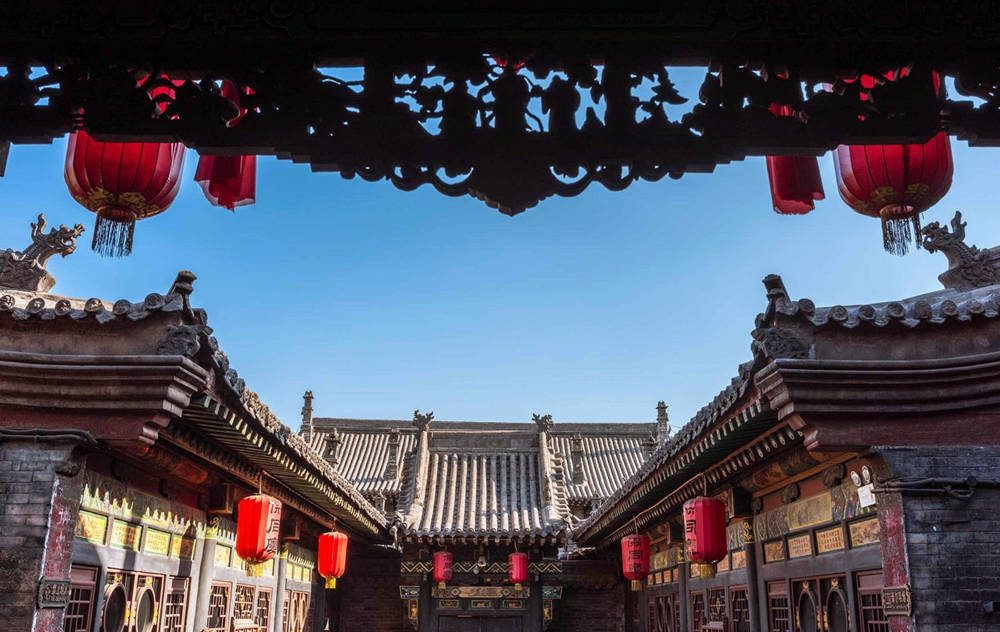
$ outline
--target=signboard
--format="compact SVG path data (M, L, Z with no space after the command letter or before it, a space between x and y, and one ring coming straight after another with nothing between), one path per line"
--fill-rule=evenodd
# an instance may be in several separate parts
M215 551L214 562L215 566L229 567L230 563L230 559L231 551L230 547L216 544Z
M788 554L790 559L812 556L812 546L811 537L808 533L802 535L788 538Z
M63 608L69 603L71 590L71 583L67 580L59 580L46 578L42 578L39 583L37 598L38 608Z
M784 541L779 540L776 541L764 543L764 553L765 563L768 563L785 559Z
M740 569L745 568L746 564L746 555L744 551L734 551L731 555L732 560L731 565L732 569Z
M912 603L910 590L907 584L902 586L886 587L882 588L883 608L885 615L906 616L910 616L912 612Z
M717 563L716 570L719 572L725 572L730 570L730 564L729 557L728 555Z
M858 495L860 506L864 508L872 506L876 504L876 500L873 491L873 484L868 484L858 488Z
M845 541L843 529L839 526L830 529L822 530L816 532L817 550L819 554L821 554L833 551L843 550L845 547Z
M850 541L852 548L879 542L879 535L880 531L877 517L866 520L852 523L849 525L850 537Z
M196 540L194 538L182 537L174 535L171 545L171 555L175 558L193 560L194 558Z
M142 529L139 525L135 525L124 521L116 520L113 525L111 530L110 543L112 547L129 550L138 551Z
M147 528L146 536L144 546L144 552L157 555L167 556L170 549L170 534L165 532L150 528Z
M91 542L99 544L104 544L108 525L108 517L87 511L81 510L79 514L76 531L76 537Z

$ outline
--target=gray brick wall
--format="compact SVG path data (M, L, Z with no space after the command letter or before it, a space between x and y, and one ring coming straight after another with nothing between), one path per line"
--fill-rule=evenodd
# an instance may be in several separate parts
M987 607L993 604L1000 610L1000 488L984 487L977 490L970 500L959 500L943 494L903 493L902 498L909 572L916 628L920 632L983 632L1000 630L1000 612L987 613ZM937 478L962 479L971 475L982 481L1000 481L1000 448L990 447L957 448L906 448L880 450L893 475L903 478Z
M12 630L31 630L38 581L41 576L54 490L57 494L72 493L76 488L76 500L78 504L79 491L66 477L57 473L70 456L74 446L16 441L0 443L0 610L4 617L4 628ZM49 548L53 550L52 560L46 560L47 567L59 566L64 554L68 562L68 548L72 546L72 531L67 540L64 533L61 546L50 544ZM48 613L43 619L52 619L57 613ZM60 483L59 488L54 487L58 479Z

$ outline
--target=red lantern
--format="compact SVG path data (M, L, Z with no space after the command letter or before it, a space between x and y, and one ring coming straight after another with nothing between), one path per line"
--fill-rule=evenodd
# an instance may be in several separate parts
M281 510L282 505L276 498L263 494L255 494L244 498L238 504L236 538L236 554L247 563L247 575L252 576L260 576L260 564L274 558L278 550Z
M817 159L811 156L767 156L766 161L773 207L775 211L781 214L805 214L815 209L814 201L824 199L824 194ZM774 115L787 117L794 115L791 107L772 104L769 109Z
M887 251L900 255L905 254L912 239L920 246L920 229L919 214L928 209L946 194L951 184L953 169L949 138L944 132L940 132L926 143L898 145L841 145L834 151L834 160L840 196L855 212L882 219L883 244ZM880 80L870 75L862 75L856 79L865 90L873 89ZM909 68L886 72L883 79L890 82L909 75ZM940 78L936 72L930 72L930 88L936 95L940 88ZM867 94L861 92L861 100L868 100Z
M915 236L918 247L920 228L919 215L941 199L951 187L953 168L949 138L944 132L940 132L925 144L887 145L841 145L834 152L837 180L841 197L855 212L882 219L884 248L888 251L900 255L907 253L909 243Z
M714 576L714 564L724 558L728 554L726 533L727 519L727 511L725 503L718 499L705 497L700 497L687 501L683 506L686 552L688 559L701 565L701 577Z
M194 179L201 187L206 197L212 204L232 210L236 207L253 204L255 200L256 155L244 155L242 156L200 156ZM229 128L235 126L246 113L246 108L240 107L240 92L231 81L222 81L222 96L231 101L239 108L239 115L228 123ZM244 94L253 94L249 88L244 88Z
M514 583L516 588L520 590L523 583L527 581L528 573L528 555L522 552L515 552L510 554L508 558L509 572L509 580Z
M621 545L623 576L631 581L631 590L636 591L642 590L642 582L649 573L650 559L650 541L648 537L643 535L630 535L622 538Z
M452 579L452 574L453 558L452 553L445 551L439 551L434 553L433 558L433 580L438 583L440 589L444 589L446 584Z
M336 589L336 580L342 576L346 569L346 557L348 541L346 534L335 531L320 534L318 541L318 550L317 569L319 574L326 580L325 585L327 589Z
M91 246L94 250L105 256L123 256L131 253L135 221L161 213L172 203L179 190L184 148L182 143L125 142L98 142L83 130L70 134L67 150L64 175L70 193L77 202L98 215Z

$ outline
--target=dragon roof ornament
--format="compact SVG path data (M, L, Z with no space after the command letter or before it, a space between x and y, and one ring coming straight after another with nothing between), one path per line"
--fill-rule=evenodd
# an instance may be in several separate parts
M56 253L64 257L75 252L77 238L84 232L84 226L80 223L71 228L62 225L45 233L47 225L43 214L39 214L36 222L31 223L31 235L32 243L22 251L15 251L11 249L0 250L0 287L28 291L47 292L55 285L56 280L46 268L47 261Z

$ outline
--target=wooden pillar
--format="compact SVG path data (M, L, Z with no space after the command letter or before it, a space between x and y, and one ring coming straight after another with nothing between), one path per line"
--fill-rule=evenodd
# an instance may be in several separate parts
M678 573L678 583L679 587L678 598L681 600L679 609L680 615L680 630L683 632L693 632L689 622L690 600L689 589L690 563L685 561L677 567Z
M421 584L419 607L420 611L418 616L419 626L418 628L420 632L424 632L432 630L432 605L433 601L431 593L433 584L428 574L424 574Z
M755 551L755 545L752 541L744 544L743 549L745 555L745 559L747 579L747 590L749 617L750 632L760 632L760 603L761 603L759 591L757 565Z
M272 619L272 632L282 632L283 620L283 607L287 568L287 559L288 555L286 547L282 543L277 562L277 577L275 585L275 594L273 611L274 615Z
M624 613L625 623L624 628L625 632L638 632L635 627L635 604L637 597L641 593L631 590L630 583L627 579L624 585Z
M197 589L194 612L194 630L200 630L207 624L211 587L214 576L216 540L216 526L210 524L206 531L205 537L203 541L202 553L199 567Z
M311 599L313 611L314 632L321 632L326 628L327 608L327 592L334 592L326 590L321 583L318 589L314 586Z
M528 616L529 620L526 630L533 632L541 632L543 629L543 624L542 601L541 597L542 591L542 583L538 574L534 575L534 581L530 581L528 585L530 588Z

